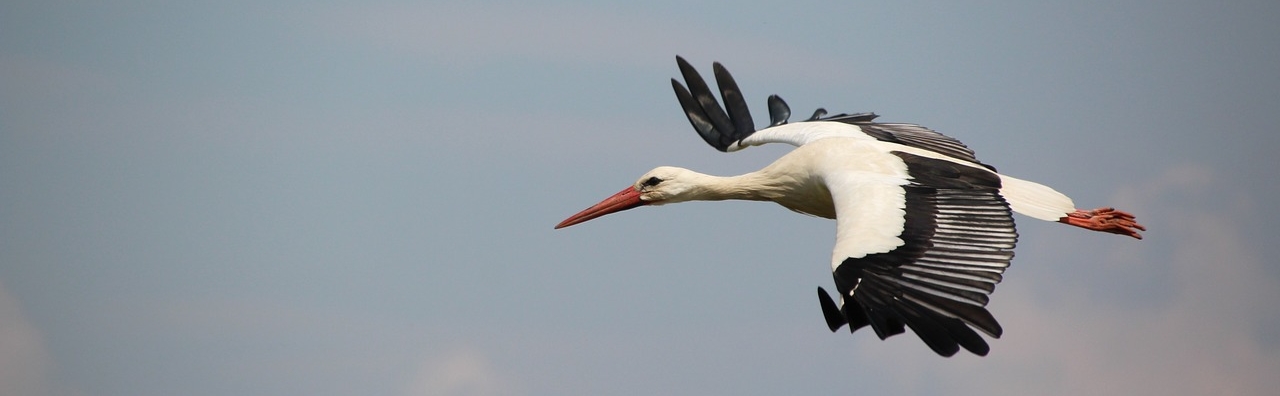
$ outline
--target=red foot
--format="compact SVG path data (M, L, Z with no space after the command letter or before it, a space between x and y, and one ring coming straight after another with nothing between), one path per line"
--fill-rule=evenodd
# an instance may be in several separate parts
M1059 222L1092 230L1130 236L1137 239L1143 239L1138 230L1146 231L1145 227L1137 223L1133 215L1107 207L1088 211L1078 209L1064 217L1060 218Z

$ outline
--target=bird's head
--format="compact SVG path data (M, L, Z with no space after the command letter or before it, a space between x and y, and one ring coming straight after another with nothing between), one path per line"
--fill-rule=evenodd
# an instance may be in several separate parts
M570 217L558 224L555 228L559 229L594 219L609 214L647 205L658 205L692 200L700 190L698 182L704 175L683 168L664 166L654 169L644 174L632 185L594 205Z

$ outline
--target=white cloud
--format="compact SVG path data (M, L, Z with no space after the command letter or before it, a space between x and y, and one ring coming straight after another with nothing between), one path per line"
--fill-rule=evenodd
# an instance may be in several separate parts
M49 393L48 373L51 363L51 359L44 347L43 340L39 332L25 317L18 301L0 283L0 395L40 395Z
M492 396L516 394L509 380L501 374L492 366L487 357L475 349L467 348L460 348L432 358L425 362L412 382L408 395L439 396Z

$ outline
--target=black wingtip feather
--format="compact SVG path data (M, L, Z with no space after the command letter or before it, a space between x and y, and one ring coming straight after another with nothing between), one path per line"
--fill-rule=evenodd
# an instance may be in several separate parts
M678 65L690 93L692 97L701 109L706 119L713 127L715 133L704 135L704 138L717 138L716 146L717 150L722 146L726 147L731 144L734 132L734 124L716 99L709 86L695 68L681 58L678 58Z
M883 312L877 309L868 309L864 308L863 313L867 317L868 323L879 339L884 340L892 336L905 333L904 322L895 316L888 312ZM857 309L857 308L845 308L848 310ZM850 305L845 306L850 307Z
M943 325L934 317L914 306L900 301L895 301L896 309L894 310L898 315L917 336L936 353L945 357L953 356L959 350L960 346Z
M721 151L726 151L728 147L720 144L721 136L720 132L716 130L714 125L711 123L701 105L693 98L691 93L681 84L677 80L671 79L672 85L678 100L690 123L700 137L710 145Z
M911 329L932 349L940 355L949 357L955 354L960 346L978 356L985 356L990 350L989 346L984 339L959 319L936 315L929 309L909 300L898 300L898 312L902 313L903 318Z
M786 124L791 114L789 107L785 101L777 95L770 95L768 98L768 106L770 114L770 127Z
M834 332L846 324L847 321L836 304L823 288L818 287L818 295L825 320L830 330Z
M673 79L673 86L677 86L676 93L686 114L700 136L710 145L723 152L728 151L729 147L755 132L754 124L744 97L730 73L719 63L713 64L713 69L722 99L726 107L722 108L704 79L684 58L677 56L677 62L686 85L681 85Z
M805 121L813 121L818 120L828 112L825 108L817 108L813 113L810 118Z
M747 103L744 98L742 93L732 76L718 61L713 64L713 73L721 93L721 97L724 103L728 116L732 122L735 134L745 131L754 131L755 127Z

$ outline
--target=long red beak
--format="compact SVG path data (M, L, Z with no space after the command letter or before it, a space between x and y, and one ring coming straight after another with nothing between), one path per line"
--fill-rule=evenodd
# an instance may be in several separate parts
M591 220L605 215L630 209L646 204L647 202L641 200L639 191L632 187L627 187L621 191L586 209L566 219L554 227L559 229Z

